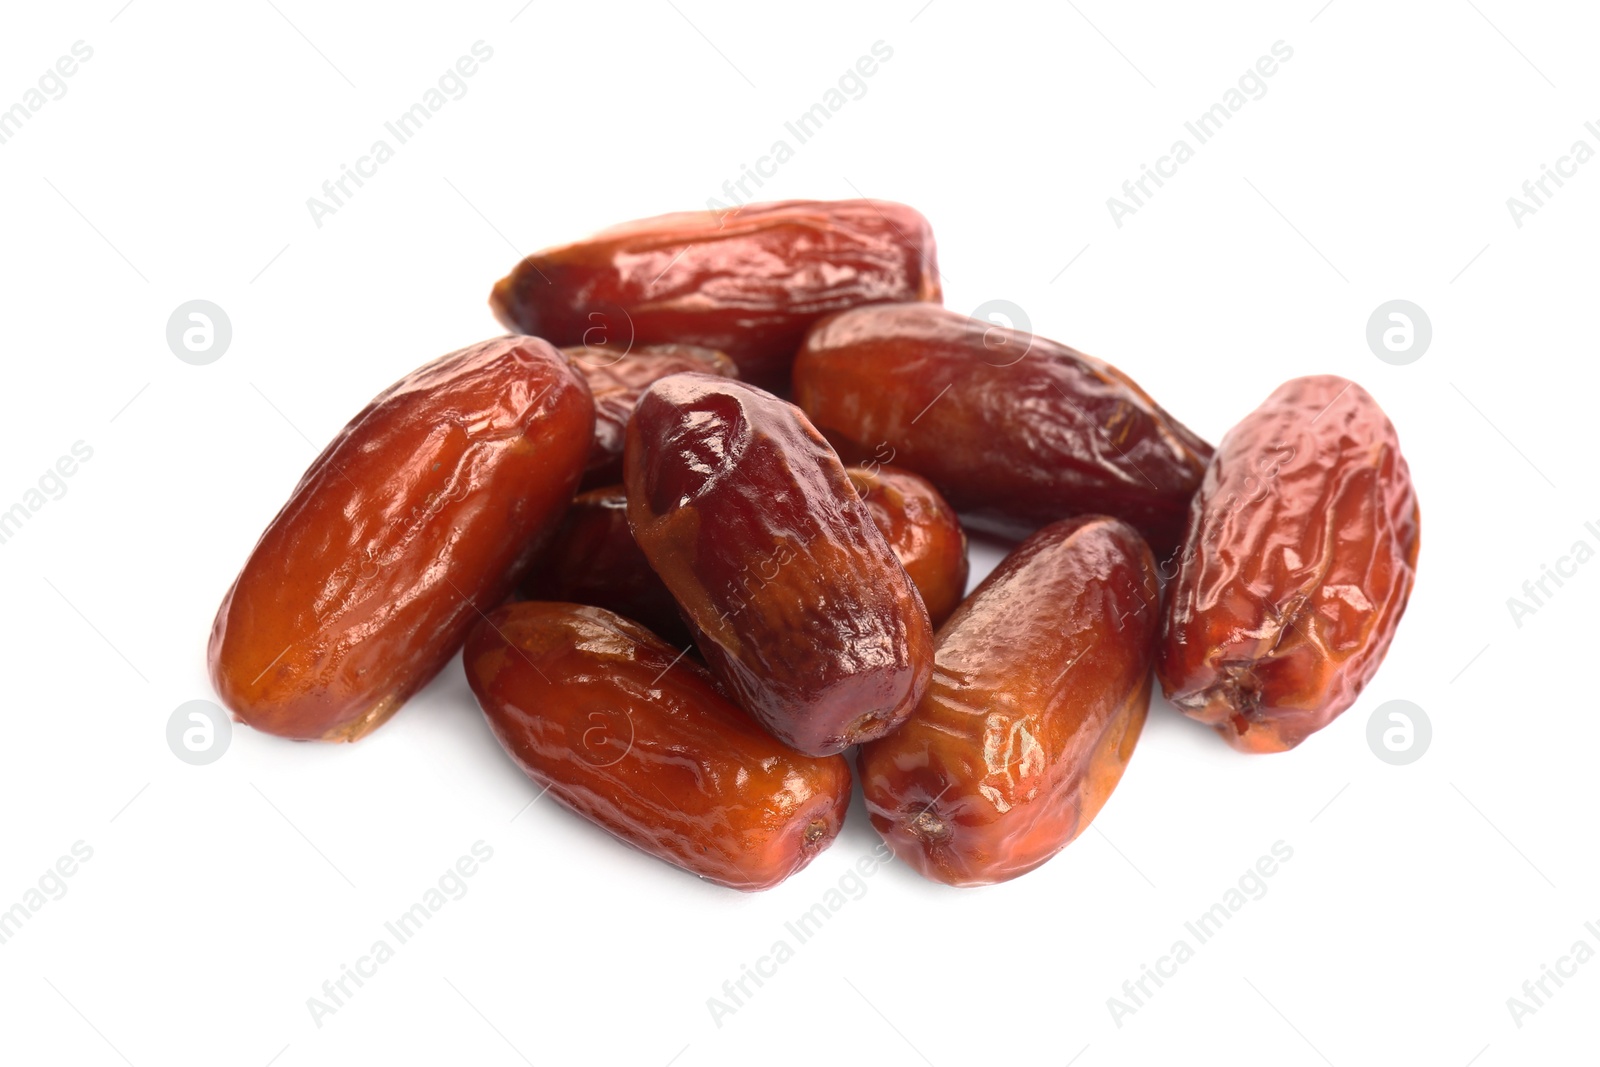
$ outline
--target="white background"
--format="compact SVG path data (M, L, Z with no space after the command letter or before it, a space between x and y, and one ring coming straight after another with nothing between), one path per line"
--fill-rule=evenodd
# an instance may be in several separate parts
M1595 604L1600 562L1587 563L1518 627L1505 602L1581 538L1600 548L1594 453L1597 161L1516 227L1505 202L1600 119L1595 13L1584 5L1472 0L1188 4L748 3L314 4L301 0L8 4L0 46L0 108L15 102L79 39L95 54L0 152L5 375L0 511L81 439L94 455L0 552L7 695L0 760L0 909L17 902L79 840L94 854L0 951L0 1059L90 1064L590 1063L1027 1063L1496 1064L1593 1062L1600 961L1586 964L1518 1028L1505 1002L1600 923L1595 848ZM1013 300L1040 332L1114 361L1213 442L1286 377L1329 371L1360 380L1392 415L1411 463L1424 515L1419 583L1386 664L1352 710L1290 755L1241 756L1158 700L1128 774L1092 830L1042 870L999 888L951 891L890 864L719 1028L706 1001L757 959L877 841L858 805L833 849L776 891L742 897L632 852L543 799L499 752L455 664L386 727L354 747L292 744L239 728L219 762L192 768L167 750L165 723L179 703L209 696L204 640L224 588L314 452L375 392L424 360L498 332L485 297L521 254L633 217L704 206L881 39L894 56L760 191L762 198L875 196L910 202L933 221L950 307ZM1116 227L1105 203L1281 39L1294 57L1145 207ZM336 214L315 226L305 204L480 39L494 58ZM494 855L427 927L318 1028L306 1003L481 839ZM1279 840L1294 858L1121 1027L1106 1005ZM1364 341L1367 316L1394 297L1418 302L1434 323L1432 348L1408 367L1380 363ZM182 364L164 341L168 314L195 297L221 304L233 321L233 346L212 366ZM1416 764L1394 768L1368 750L1366 720L1388 699L1414 700L1433 721L1432 746Z

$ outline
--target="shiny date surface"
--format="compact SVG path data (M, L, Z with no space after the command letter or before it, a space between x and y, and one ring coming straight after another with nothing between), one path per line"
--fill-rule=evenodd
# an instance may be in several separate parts
M527 599L565 601L602 607L639 622L680 649L694 640L672 595L638 547L628 526L626 487L615 485L581 492L569 508L558 531L530 569L523 591ZM887 468L847 467L847 472L874 522L921 595L935 627L953 610L963 596L968 570L966 538L953 512L927 481L908 472Z
M932 481L961 515L975 526L1016 537L1056 519L1099 512L1126 520L1140 530L1160 554L1180 539L1187 507L1211 454L1210 446L1163 410L1127 376L1110 365L1045 338L995 326L927 303L856 308L821 321L808 335L794 364L794 399L851 461L879 452Z
M1194 502L1182 551L1177 557L1158 665L1164 692L1181 711L1212 726L1236 748L1250 753L1290 750L1350 706L1373 675L1388 649L1414 583L1420 533L1417 497L1393 427L1370 393L1343 378L1324 375L1288 381L1223 438Z
M918 709L899 730L858 750L858 768L872 823L898 856L930 879L959 887L1006 881L1031 871L1061 850L1089 825L1120 779L1143 727L1151 691L1151 662L1160 621L1159 594L1152 554L1137 533L1121 521L1093 515L1046 526L1022 544L989 575L938 632L934 677Z
M642 395L628 429L625 465L630 524L640 548L672 593L696 634L696 644L735 700L781 740L804 753L829 754L888 732L907 716L920 697L932 665L932 636L926 611L911 581L873 522L837 456L796 407L742 382L685 373L657 381Z
M787 749L721 696L709 674L637 624L599 608L558 603L525 602L502 606L472 632L463 655L468 680L495 736L519 767L564 805L641 850L721 885L748 891L773 887L811 861L833 841L842 825L852 789L848 766L842 756L808 757Z
M695 371L737 378L737 366L721 351L692 345L663 344L659 345L637 345L626 351L604 346L573 346L562 350L588 382L596 409L596 425L593 449L583 483L587 489L620 483L626 425L640 394L651 382L674 373Z
M216 692L236 717L262 731L296 739L354 741L381 724L449 660L482 610L493 609L514 586L525 563L554 529L582 473L593 438L593 405L586 385L559 352L534 337L506 337L473 346L425 365L383 393L349 423L312 464L261 538L219 608L210 637L209 666Z
M672 595L639 548L628 525L626 491L620 484L580 493L573 502L554 537L532 565L523 591L527 599L570 602L604 608L637 622L681 650L693 639Z
M530 255L494 287L490 305L503 325L564 345L601 345L620 352L633 345L672 342L709 346L731 355L744 378L768 388L786 387L788 369L806 328L825 314L866 303L941 299L932 231L924 217L906 205L873 200L797 201L749 204L729 213L683 212L624 223L577 242Z
M847 472L873 519L920 594L935 629L956 609L964 594L968 575L967 539L955 513L929 481L906 470L874 465L848 467Z

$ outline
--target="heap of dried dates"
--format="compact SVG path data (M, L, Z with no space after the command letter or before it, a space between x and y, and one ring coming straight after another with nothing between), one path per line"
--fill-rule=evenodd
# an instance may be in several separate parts
M378 396L313 462L227 592L212 628L208 663L218 694L240 721L289 739L355 741L383 723L458 652L490 728L516 764L562 803L635 846L714 882L744 890L770 888L809 863L840 831L852 789L850 748L873 825L898 856L929 878L962 887L1009 880L1046 862L1085 829L1121 778L1146 718L1154 676L1173 705L1249 753L1289 750L1350 706L1381 663L1413 587L1419 539L1418 506L1393 426L1363 388L1334 376L1301 377L1283 385L1212 448L1114 366L1045 338L1004 330L943 309L930 225L905 205L860 200L752 205L729 217L695 212L633 222L527 258L493 288L491 307L512 333L429 362ZM966 524L1024 540L968 597Z

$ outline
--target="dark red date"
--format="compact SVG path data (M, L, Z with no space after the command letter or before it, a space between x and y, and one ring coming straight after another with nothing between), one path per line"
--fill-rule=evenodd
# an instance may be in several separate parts
M641 392L654 381L674 373L694 371L738 378L737 366L723 352L693 345L666 344L658 345L638 345L626 350L605 346L578 346L562 349L589 384L596 408L595 442L584 480L585 489L621 483L626 425Z
M675 599L640 550L628 526L626 490L618 484L578 494L553 539L531 568L524 590L527 599L570 602L601 607L636 621L682 651L693 639L679 612Z
M616 485L579 493L553 539L532 567L523 591L527 599L571 602L602 607L639 622L680 649L694 641L672 595L638 547L628 526L626 487ZM924 478L892 468L846 468L873 520L919 592L935 627L960 603L968 573L966 538L950 508Z
M999 327L929 304L900 304L855 308L822 321L809 333L794 365L794 399L849 459L889 449L897 464L929 478L964 519L979 527L1018 537L1050 521L1083 513L1104 513L1135 525L1161 554L1180 540L1187 507L1212 452L1209 446L1160 407L1128 377L1110 365L1045 338Z
M910 713L924 689L933 660L929 617L914 586L873 522L835 453L796 407L745 383L697 374L681 374L660 380L644 391L628 428L625 466L630 525L642 551L673 594L694 632L700 651L736 701L782 741L810 755L829 754L889 732Z
M503 325L562 345L601 344L617 350L640 344L688 343L726 352L739 366L741 377L768 388L786 388L789 367L806 329L822 315L866 303L941 299L933 236L927 221L910 207L886 201L842 200L749 204L731 213L683 212L625 223L578 242L530 255L493 288L490 305Z

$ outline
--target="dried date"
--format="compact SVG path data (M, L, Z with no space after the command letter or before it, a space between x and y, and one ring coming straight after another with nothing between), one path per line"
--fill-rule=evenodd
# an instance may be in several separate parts
M675 599L640 550L628 526L626 490L617 485L578 494L553 539L531 568L523 591L527 599L570 602L604 608L641 624L681 650L693 639L680 615Z
M1211 454L1210 446L1163 410L1129 378L1110 365L1045 338L994 326L927 303L860 307L820 321L807 336L794 365L794 399L848 459L890 448L896 464L927 477L966 520L978 527L1017 537L1050 521L1085 513L1111 514L1136 526L1158 552L1170 550L1181 537L1185 512Z
M209 668L216 691L236 717L262 731L296 739L354 741L384 722L450 659L481 612L499 605L561 517L582 472L592 442L594 413L588 387L558 351L535 337L504 337L469 347L424 366L385 391L351 421L312 464L258 542L218 610L209 641Z
M1120 779L1144 724L1151 692L1151 662L1160 621L1159 595L1152 553L1132 528L1115 519L1092 515L1054 523L1028 538L987 577L939 631L933 679L918 709L899 730L858 750L858 770L873 825L898 856L930 879L958 886L985 885L1021 876L1054 856L1088 826Z
M911 581L870 517L837 456L796 407L748 384L700 374L679 374L656 382L642 394L628 428L625 464L630 526L647 559L674 595L708 664L735 699L777 738L809 755L829 754L888 732L907 716L920 697L931 669L932 636L927 613Z
M1236 748L1252 753L1291 749L1349 707L1373 675L1387 651L1414 582L1419 542L1419 511L1411 479L1392 424L1363 388L1338 376L1315 376L1288 381L1224 437L1195 498L1172 584L1157 668L1164 692L1185 714L1211 725Z
M680 649L694 640L678 609L675 599L639 549L627 524L626 487L614 485L579 493L568 510L559 530L530 570L523 592L527 599L572 602L605 608L638 622ZM893 468L849 467L847 471L874 522L918 590L935 627L954 610L963 595L968 571L966 538L953 512L925 479Z
M671 342L708 346L727 353L738 364L741 377L768 388L784 388L793 356L808 326L825 314L866 303L941 299L933 236L927 221L910 207L886 201L844 200L753 203L725 215L707 211L677 213L625 223L578 242L530 255L494 287L490 305L503 325L564 345L602 345L621 351L632 345Z
M833 841L842 824L852 790L848 766L842 756L808 757L785 748L720 695L710 675L639 625L600 608L554 603L525 602L502 606L472 632L463 655L469 683L496 737L519 767L564 805L641 850L721 885L743 890L769 889L806 865Z

